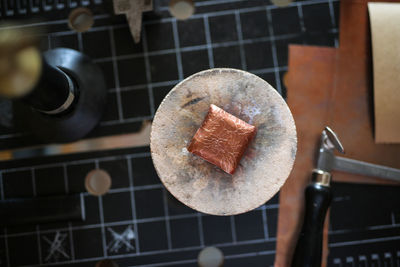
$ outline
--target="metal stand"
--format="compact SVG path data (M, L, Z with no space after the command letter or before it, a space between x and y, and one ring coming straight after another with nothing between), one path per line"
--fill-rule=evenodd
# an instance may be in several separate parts
M69 142L82 138L92 130L97 124L101 118L106 104L106 87L104 78L100 68L91 61L89 57L75 50L64 48L57 48L44 53L44 58L49 65L60 68L74 83L75 93L73 102L68 104L68 108L56 113L45 112L32 108L32 105L27 105L19 101L15 101L14 106L14 115L17 127L24 132L32 132L40 139L46 142L54 142L58 143Z

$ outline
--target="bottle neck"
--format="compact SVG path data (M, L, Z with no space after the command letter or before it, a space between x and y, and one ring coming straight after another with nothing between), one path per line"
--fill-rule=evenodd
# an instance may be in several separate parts
M42 59L42 69L41 76L36 86L29 94L22 98L23 101L39 112L50 115L58 115L70 109L77 97L77 89L75 84L71 77L60 68L49 65L43 57Z

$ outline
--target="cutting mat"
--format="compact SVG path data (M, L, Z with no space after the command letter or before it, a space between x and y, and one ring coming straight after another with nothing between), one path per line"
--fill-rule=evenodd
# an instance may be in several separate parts
M40 21L29 26L33 28L45 28L49 34L42 36L42 50L58 47L68 47L79 50L89 55L104 71L108 89L108 108L102 122L89 136L103 136L135 131L139 129L142 121L152 118L158 105L169 90L182 79L198 71L215 67L231 67L247 70L264 78L280 92L284 94L281 76L287 71L287 43L311 43L321 45L334 45L337 34L335 14L332 0L299 2L287 8L279 9L272 5L269 0L244 1L240 0L204 1L196 1L196 14L185 22L180 22L170 17L166 0L154 2L154 12L145 13L141 44L134 44L124 16L114 16L111 1L97 0L36 0L32 1L20 0L16 1L2 0L0 7L0 19L23 18L35 19ZM29 134L17 132L11 125L9 115L0 119L0 149L38 144ZM85 6L91 9L95 15L95 25L89 32L80 34L69 30L66 19L70 10L79 6ZM9 103L2 101L0 108L5 115L10 108Z
M400 200L399 188L392 186L363 184L333 183L332 187L333 191L333 197L331 209L329 233L329 245L328 266L400 266L400 208L398 204Z
M100 125L91 135L102 136L135 131L144 120L151 119L161 100L176 83L195 72L212 67L231 67L247 70L260 76L285 96L285 89L281 79L287 68L287 44L292 43L337 46L338 1L298 1L285 8L276 8L267 0L214 0L196 1L196 13L189 21L179 22L169 16L167 9L168 1L155 1L155 12L145 15L142 42L135 46L123 16L113 16L111 1L101 0L72 0L20 1L2 0L0 4L1 19L42 17L43 22L29 27L40 27L46 24L50 33L42 42L42 50L57 47L69 47L88 53L103 69L107 80L109 100L108 109ZM114 180L110 193L100 198L85 195L87 215L87 221L83 223L67 223L8 228L0 230L0 266L32 266L43 265L92 266L101 259L111 258L121 266L195 266L198 252L205 246L216 245L224 252L227 266L272 266L274 261L278 207L278 195L257 210L239 216L225 217L207 216L190 210L172 198L162 187L153 167L148 147L60 157L30 159L0 164L0 198L84 192L83 179L87 172L96 167L108 170ZM88 32L80 34L68 30L66 18L71 9L80 6L88 7L95 13L95 26ZM20 145L23 135L7 125L7 117L1 117L0 144L2 148ZM349 254L344 244L339 242L332 249L331 262L345 262ZM333 229L332 236L339 236L341 230L346 230L343 241L363 240L364 235L353 236L354 229L345 225ZM346 214L345 209L333 202L332 216ZM360 189L345 185L336 192L353 192ZM370 251L371 243L360 243L353 246ZM372 227L387 227L387 222L379 222ZM2 104L2 110L7 110L7 104ZM351 252L354 259L359 256ZM364 253L365 257L373 257Z
M64 264L72 266L94 266L97 261L106 258L112 259L121 266L197 266L196 259L201 248L208 245L216 245L224 252L228 265L231 261L233 266L242 262L261 262L273 265L278 203L277 196L258 209L240 216L222 217L204 215L188 208L173 198L162 186L153 167L148 147L131 150L109 152L102 154L85 155L63 160L49 159L37 165L29 165L16 163L1 172L1 198L41 196L51 194L63 194L85 192L83 181L87 172L94 168L101 168L109 172L112 178L112 187L108 194L102 197L95 197L85 194L85 206L87 218L86 222L58 223L19 227L10 227L0 230L0 266L30 266Z

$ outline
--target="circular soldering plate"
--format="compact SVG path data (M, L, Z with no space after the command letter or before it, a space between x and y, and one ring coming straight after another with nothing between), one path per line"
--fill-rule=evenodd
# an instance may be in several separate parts
M275 195L279 190L289 175L294 162L297 148L297 141L295 124L291 113L285 101L272 86L257 76L241 70L220 68L207 70L197 73L189 77L174 87L165 98L159 107L153 120L151 136L151 155L158 174L162 182L172 195L191 208L204 213L216 215L231 215L243 213L259 207ZM195 133L200 126L208 111L210 104L214 104L243 120L257 127L257 133L244 155L234 175L230 175L199 157L187 151L187 147Z

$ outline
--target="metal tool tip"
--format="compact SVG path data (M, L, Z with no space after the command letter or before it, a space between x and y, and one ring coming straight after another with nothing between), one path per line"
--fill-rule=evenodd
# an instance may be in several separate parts
M329 140L332 144L339 152L344 154L345 152L344 148L335 132L329 127L327 125L324 130L324 131L328 137Z

